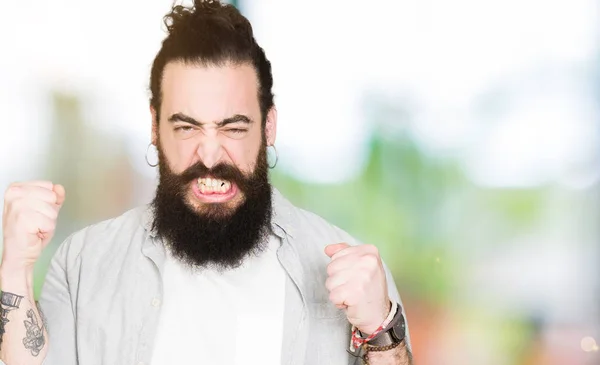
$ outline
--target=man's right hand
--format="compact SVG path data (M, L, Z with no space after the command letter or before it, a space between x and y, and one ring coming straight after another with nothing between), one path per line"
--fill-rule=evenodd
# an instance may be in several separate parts
M54 234L59 211L65 199L65 189L60 185L56 185L48 181L32 181L12 184L6 189L3 213L3 246L2 271L27 271L32 270L43 249L47 246Z
M40 364L45 358L48 348L48 336L40 313L35 303L33 287L33 268L41 253L53 236L59 211L65 199L65 189L46 180L11 184L6 191L3 212L3 255L0 270L0 285L1 291L0 304L0 359L7 364Z

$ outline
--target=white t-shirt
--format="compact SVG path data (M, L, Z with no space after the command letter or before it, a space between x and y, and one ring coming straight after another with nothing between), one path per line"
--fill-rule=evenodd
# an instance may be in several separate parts
M285 274L275 254L280 242L278 237L271 235L268 248L257 257L249 257L240 268L220 272L210 269L194 272L180 264L171 255L167 255L163 274L164 294L151 365L184 364L237 365L271 365L280 364L283 327L285 288Z

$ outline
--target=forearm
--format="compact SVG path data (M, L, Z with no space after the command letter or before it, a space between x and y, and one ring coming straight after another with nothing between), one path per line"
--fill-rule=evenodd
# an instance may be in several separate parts
M42 363L46 355L48 347L48 338L41 314L34 300L33 287L33 270L13 270L3 267L0 271L0 312L1 316L0 325L0 359L8 365L34 365Z
M412 355L405 345L405 341L399 345L391 350L383 351L368 351L366 357L368 365L412 365Z

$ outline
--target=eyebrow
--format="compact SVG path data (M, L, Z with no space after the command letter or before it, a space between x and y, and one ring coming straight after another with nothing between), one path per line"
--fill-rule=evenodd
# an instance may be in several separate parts
M247 124L251 124L254 122L249 117L239 114L234 115L234 116L226 118L216 123L217 127L222 127L229 124L241 122ZM169 122L173 123L178 121L188 123L200 127L205 124L185 114L181 113L175 113L168 118Z

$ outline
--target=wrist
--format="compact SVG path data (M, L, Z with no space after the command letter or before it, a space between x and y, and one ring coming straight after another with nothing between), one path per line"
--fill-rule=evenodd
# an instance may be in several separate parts
M352 332L351 337L350 353L359 357L366 356L368 352L375 351L375 352L391 350L399 345L403 341L405 336L406 326L403 315L403 310L397 302L391 302L392 307L388 315L381 325L371 334L366 336L355 327Z
M366 326L361 326L357 328L363 336L367 337L379 329L379 328L390 315L390 313L393 309L393 305L392 301L388 299L387 301L387 305L383 306L380 317L377 323L373 323Z
M0 265L0 290L14 293L22 295L28 294L33 285L33 267L18 265L17 266L9 265L4 262Z

